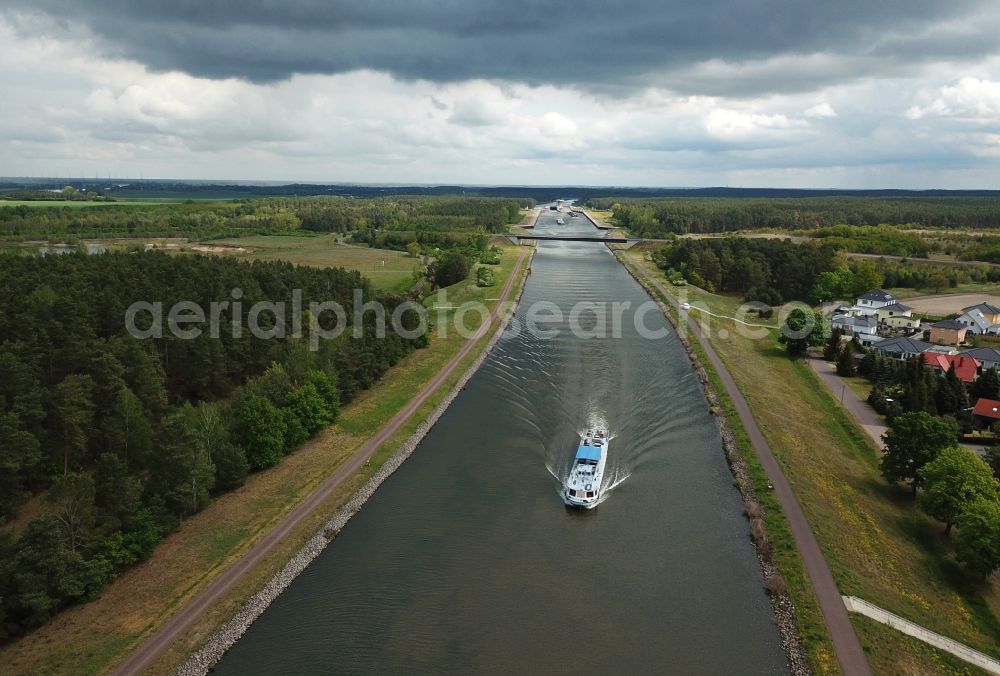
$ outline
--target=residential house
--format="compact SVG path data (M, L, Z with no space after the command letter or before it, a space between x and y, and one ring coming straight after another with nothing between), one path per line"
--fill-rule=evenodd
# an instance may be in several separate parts
M902 331L908 335L911 335L919 331L921 327L921 319L908 315L901 315L897 316L891 316L882 321L882 325L894 330Z
M1000 420L1000 401L984 398L979 398L975 404L972 411L974 425L979 428L988 428Z
M878 310L882 308L897 302L896 298L887 292L880 289L875 289L867 292L857 298L857 303L855 307L857 314L868 316L873 316L877 315Z
M931 344L908 337L897 337L895 338L889 338L878 342L873 345L873 349L878 353L894 358L904 360L910 359L920 354L933 347Z
M1000 349L989 347L979 347L962 352L961 354L975 359L981 363L981 370L985 371L991 368L996 368L1000 369Z
M959 352L955 346L945 345L933 345L926 351L931 352L939 354L950 355L958 354Z
M937 322L931 325L929 339L931 343L942 345L958 345L964 342L968 328L966 325L962 324L955 320L951 319Z
M854 334L854 338L864 347L870 347L877 342L885 340L885 337L875 334L859 334Z
M978 310L992 324L996 324L1000 323L1000 308L997 307L989 303L983 302L976 305L966 307L962 309L963 313L967 313L973 310Z
M879 321L886 322L889 318L898 317L912 317L912 308L904 304L897 302L892 303L881 307L877 309L876 314Z
M976 335L993 334L1000 332L1000 324L991 321L990 317L986 315L976 307L972 307L963 314L954 320L967 327L967 333Z
M858 317L838 315L831 318L831 327L841 329L846 335L875 335L877 332L877 320L873 317L858 316Z
M921 360L928 366L947 372L954 366L956 376L963 382L970 383L977 378L981 362L964 354L947 355L931 351L927 351L921 354Z
M919 330L921 322L920 319L912 316L912 308L904 304L897 302L893 302L878 309L876 313L881 329L888 330L886 332L901 331L908 335L911 335Z

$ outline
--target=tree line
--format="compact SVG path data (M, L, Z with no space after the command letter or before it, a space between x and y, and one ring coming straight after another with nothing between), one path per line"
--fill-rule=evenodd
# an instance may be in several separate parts
M968 387L956 375L953 368L947 372L927 366L921 359L915 358L904 362L867 351L859 362L858 371L874 384L867 400L874 408L890 420L905 413L920 411L948 419L957 430L968 432L972 430L971 406L979 397L1000 398L1000 381L995 370L989 370Z
M188 202L180 204L114 204L77 208L6 206L0 200L0 236L9 239L34 239L56 237L183 237L204 239L239 236L250 233L287 233L301 230L314 232L365 233L382 229L499 232L518 220L521 208L535 205L532 199L397 196L392 198L370 199L318 196L256 199L225 202Z
M867 226L839 225L802 232L810 237L819 239L825 243L838 249L853 252L871 254L926 258L932 247L916 233L906 232L894 227L885 225Z
M959 446L953 425L924 411L913 411L895 417L884 435L885 451L880 462L881 473L889 483L908 482L922 509L944 525L944 534L949 535L956 524L960 529L954 543L956 559L976 576L984 579L1000 566L1000 482L987 462L971 451Z
M818 274L835 269L835 248L815 243L798 244L786 239L725 237L727 238L681 239L653 251L653 261L662 269L679 273L689 282L710 291L736 292L745 294L749 300L758 300L773 306L791 300L808 300Z
M958 436L973 430L971 404L981 398L1000 399L1000 373L994 368L987 369L972 383L967 384L959 378L953 365L946 371L929 367L919 357L901 361L864 350L853 342L842 342L839 331L833 331L824 350L825 359L836 360L838 375L854 375L855 353L865 353L858 363L858 371L874 383L867 402L886 417L890 428L883 436L885 448L879 463L880 473L891 484L908 483L921 509L944 524L945 534L950 534L954 525L960 526L955 543L955 557L975 576L984 578L1000 566L1000 449L990 449L984 459L959 445Z
M375 313L359 317L360 337L354 338L354 289L361 290L361 301L380 300L390 314L403 298L377 294L356 271L299 267L279 262L244 262L224 257L174 256L152 252L38 257L0 256L0 323L8 329L0 342L0 519L16 516L19 506L31 496L40 496L41 516L0 530L0 636L13 636L47 620L62 607L93 597L115 575L149 555L159 540L185 518L203 508L214 494L241 486L248 473L269 467L336 418L339 407L375 382L406 353L427 343L426 335L407 340L391 330L378 338ZM302 289L303 302L333 300L344 306L351 329L308 350L308 320L300 338L257 339L246 329L233 333L255 301L293 302L293 289ZM238 294L243 305L239 313L231 306L220 313L220 333L183 341L166 331L163 338L140 340L125 333L124 310L135 301L162 301L164 309L183 299L207 308L212 301L233 300ZM262 329L277 329L275 314L266 312L258 318ZM318 321L327 330L336 319L326 313ZM406 328L416 328L417 317L404 314Z
M968 196L964 197L918 197L896 198L848 197L758 198L691 198L643 199L590 198L587 203L594 208L612 209L616 223L638 237L657 238L670 234L701 233L715 233L755 229L798 230L840 225L866 226L891 225L914 225L943 228L1000 228L1000 200L995 197Z
M850 300L873 288L905 288L941 290L972 282L1000 282L1000 268L986 264L961 266L880 259L859 260L847 258L838 252L839 248L823 239L798 243L788 239L772 239L731 236L718 238L678 239L651 252L653 261L668 274L682 277L692 284L709 290L743 294L747 300L757 300L773 306L793 299L818 303L834 300Z

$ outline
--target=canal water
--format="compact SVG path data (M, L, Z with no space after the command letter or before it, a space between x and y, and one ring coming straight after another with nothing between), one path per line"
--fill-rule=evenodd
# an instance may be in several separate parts
M279 597L216 667L220 674L325 673L348 674L735 674L786 673L785 658L717 429L689 360L661 313L650 311L641 319L658 338L642 337L634 322L635 309L650 299L601 243L542 242L537 251L516 316L520 324L536 302L555 303L565 320L544 325L560 331L554 338L510 331L411 457L386 482L321 555ZM557 492L587 423L604 421L611 433L606 500L593 511L569 511ZM626 302L620 337L580 338L568 331L568 312L576 302ZM585 219L544 211L537 228L539 234L595 234ZM584 329L594 326L592 311L579 318ZM550 306L536 316L553 316Z

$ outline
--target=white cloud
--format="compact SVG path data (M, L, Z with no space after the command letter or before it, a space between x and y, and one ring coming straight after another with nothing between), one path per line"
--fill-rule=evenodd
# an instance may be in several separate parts
M1000 124L1000 82L971 77L963 77L955 84L943 87L933 94L924 93L922 98L931 100L911 107L905 112L908 118L917 120L928 117L949 117L982 124Z
M814 105L805 110L804 114L806 117L817 118L830 118L838 116L835 110L828 102L824 101Z
M550 138L563 139L571 138L577 135L579 131L578 124L559 112L549 111L536 120L537 128L542 135Z
M803 129L809 125L803 120L791 118L783 114L763 114L723 108L718 108L710 112L705 120L705 127L711 135L724 139L749 139L763 135L771 135L797 129Z

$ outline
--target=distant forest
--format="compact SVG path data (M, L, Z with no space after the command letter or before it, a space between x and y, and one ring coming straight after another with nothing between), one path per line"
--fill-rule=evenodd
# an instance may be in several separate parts
M67 185L124 198L144 197L214 199L239 199L284 196L337 196L361 198L379 198L395 196L451 196L525 198L546 202L561 198L584 201L599 197L615 201L640 198L780 198L839 197L990 197L1000 200L1000 191L982 190L847 190L708 187L698 188L636 188L601 186L533 186L387 185L325 184L308 183L286 184L240 182L218 183L199 181L143 180L116 178L102 179L77 177L73 178L29 179L8 179L0 182L0 195L33 190L58 190Z
M737 292L745 294L748 300L757 300L773 306L789 300L807 300L819 274L835 269L835 251L833 247L813 244L795 244L788 240L736 238L714 238L710 239L685 239L654 251L653 259L659 267L671 273L676 273L693 284L711 291Z
M931 288L944 289L968 282L1000 282L1000 267L987 265L967 266L942 265L878 259L848 260L838 253L838 247L823 238L799 244L788 239L721 237L723 238L678 239L651 252L653 261L673 279L683 279L706 290L739 293L747 299L773 305L793 300L817 303L836 299L848 300L872 288Z
M132 203L89 206L85 208L59 207L4 206L0 200L0 239L33 239L53 237L184 237L205 239L256 234L285 234L297 231L356 233L363 240L373 239L379 231L497 233L505 231L508 224L519 221L521 208L533 206L535 202L528 198L518 199L443 197L410 197L389 199L358 199L339 197L274 198L225 202L193 201L175 204L152 204Z
M349 330L312 351L307 349L308 321L302 338L263 340L251 337L244 318L257 300L284 301L290 309L293 289L301 289L305 308L310 300L340 302L353 324L353 289L361 289L364 300L380 299L390 313L403 298L376 294L361 274L340 269L315 269L278 262L247 263L228 258L132 252L95 255L30 256L0 255L0 323L6 330L0 341L0 523L32 496L44 495L41 516L0 532L0 638L15 635L44 622L62 607L94 597L108 580L150 554L158 541L184 518L203 508L213 494L243 485L248 473L268 467L335 419L340 406L377 381L398 360L427 341L426 335L408 341L390 330L377 339L373 312L364 315L360 339ZM219 338L178 339L165 330L164 339L137 340L126 333L123 316L133 301L163 301L165 329L170 305L185 299L207 309L212 301L232 300L232 289L242 290L242 321L229 309L224 310ZM264 328L275 326L272 313L260 315ZM234 338L232 324L243 321L242 335ZM417 318L406 312L403 322L416 327Z
M698 233L715 233L758 229L781 230L804 230L838 225L875 226L883 224L920 226L938 228L1000 228L1000 197L965 196L957 197L940 197L875 198L867 197L749 198L743 199L712 198L639 200L608 198L595 198L588 200L591 206L602 209L612 209L616 223L638 237L658 238L673 234Z

